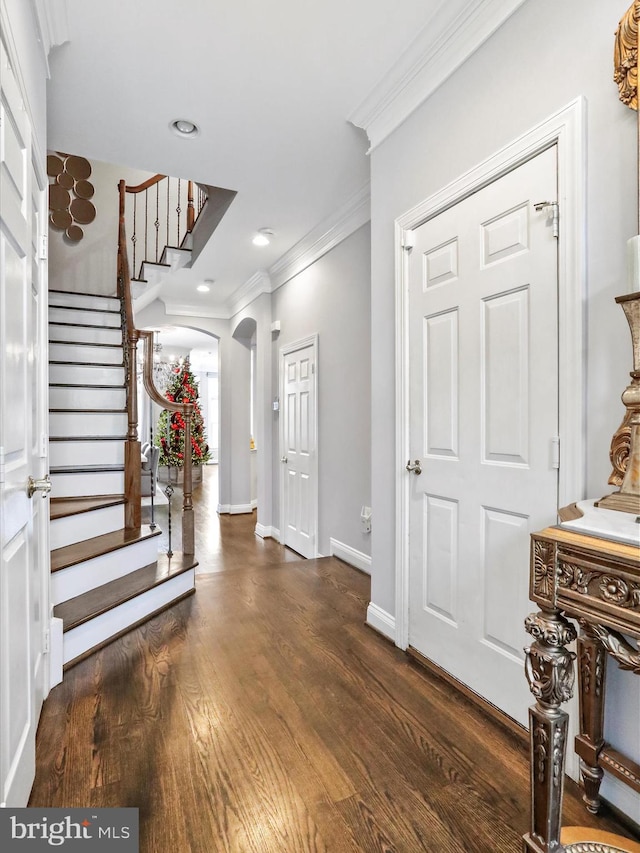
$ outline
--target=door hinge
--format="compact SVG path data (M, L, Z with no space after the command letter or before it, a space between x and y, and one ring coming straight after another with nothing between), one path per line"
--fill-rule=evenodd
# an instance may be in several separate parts
M557 435L551 439L551 462L552 468L556 469L560 469L560 439Z
M402 248L406 251L408 251L414 247L416 238L415 231L409 229L403 232L402 243Z
M47 655L50 651L50 630L45 630L43 638L43 653Z
M5 481L5 459L4 448L0 446L0 484L3 484Z
M48 234L41 234L39 238L39 249L38 256L40 260L48 260Z
M551 218L553 236L557 238L559 237L559 203L556 201L553 202L549 201L545 201L534 204L535 210L539 212L546 210L548 214L548 219Z
M48 435L44 433L41 434L40 458L46 458L48 454Z

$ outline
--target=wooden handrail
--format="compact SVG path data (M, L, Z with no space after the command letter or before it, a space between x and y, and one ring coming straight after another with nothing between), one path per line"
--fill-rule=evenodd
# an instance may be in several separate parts
M167 176L160 174L156 174L156 175L148 179L142 183L134 186L130 185L125 185L126 192L131 193L138 193L143 191L158 183L162 180Z
M153 332L136 330L131 293L131 282L126 242L125 211L126 182L122 179L119 184L118 285L118 296L121 302L123 321L123 333L126 343L125 351L128 430L125 446L125 495L127 500L125 514L125 527L138 529L141 525L141 504L140 485L141 463L141 445L137 435L138 424L136 371L137 357L137 344L140 339L144 340L143 361L143 383L148 396L162 408L182 414L185 424L185 435L182 530L182 550L185 555L195 554L193 505L192 496L193 481L192 476L191 426L194 407L193 403L180 403L168 400L156 387L153 378Z

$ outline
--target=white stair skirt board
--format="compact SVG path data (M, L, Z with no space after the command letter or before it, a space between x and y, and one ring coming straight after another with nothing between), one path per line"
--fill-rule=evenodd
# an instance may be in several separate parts
M125 576L136 570L157 562L158 552L158 538L153 536L116 550L54 572L51 576L51 599L53 605L61 603L111 581Z
M371 573L371 557L337 540L330 538L330 555L334 556L362 571L370 575Z
M110 465L124 465L124 439L115 440L109 439L76 441L72 440L54 441L50 443L50 467L95 465L101 464Z
M369 603L367 610L367 614L366 623L375 630L395 643L396 637L395 618L384 610L373 603Z
M50 342L49 349L49 360L54 361L81 362L89 364L100 363L107 363L115 365L123 365L123 351L122 346L103 346L92 344L83 344L63 342Z
M77 342L99 344L105 344L122 345L122 332L120 328L90 327L67 325L49 324L49 339L51 343L58 342Z
M124 504L115 505L67 516L52 519L50 525L50 548L53 550L91 538L124 528Z
M108 495L124 493L124 471L92 471L91 472L63 473L50 472L50 477L52 485L51 492L51 497L74 497L90 495Z
M103 409L121 410L126 408L126 392L124 388L97 389L89 387L78 387L72 388L61 386L49 386L49 403L50 409L73 409L75 414L78 410Z
M128 422L126 412L93 412L77 410L66 412L51 412L49 419L49 434L54 437L77 436L92 436L105 434L118 435L123 435L127 433Z
M85 294L69 292L53 292L49 291L49 306L63 306L79 308L98 308L107 311L120 311L120 305L119 300L115 297L102 296L90 294Z
M119 314L99 311L85 311L81 309L66 308L53 306L49 308L48 321L78 324L82 324L121 329L121 319Z
M173 601L193 590L195 585L195 569L190 569L114 608L69 631L64 634L64 664L68 663L96 646L126 630L141 620L159 610L163 609Z
M124 385L125 375L124 367L120 366L107 367L91 365L61 364L50 363L49 368L49 383L60 383L74 385L102 385L115 386Z
M64 653L63 622L61 618L51 617L49 624L49 687L52 688L63 681L63 659Z

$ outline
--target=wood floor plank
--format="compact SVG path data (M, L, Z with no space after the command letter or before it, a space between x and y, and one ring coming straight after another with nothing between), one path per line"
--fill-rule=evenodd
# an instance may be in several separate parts
M197 503L211 493L206 481L195 502L196 523L205 533L196 593L76 665L46 699L38 732L36 777L30 802L32 806L137 807L140 812L140 853L507 853L520 850L529 815L529 759L525 741L499 725L444 680L427 671L364 624L370 592L368 577L333 558L304 561L278 544L254 536L255 516L219 519L213 503ZM609 812L596 819L584 810L574 785L569 784L565 798L565 822L632 836Z

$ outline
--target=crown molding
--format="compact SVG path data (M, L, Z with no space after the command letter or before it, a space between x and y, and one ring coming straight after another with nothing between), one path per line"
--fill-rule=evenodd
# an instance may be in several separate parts
M311 265L370 220L370 184L367 183L333 214L318 225L268 269L273 291L277 289Z
M227 303L230 317L235 315L246 307L263 293L271 293L273 289L271 280L268 273L263 270L259 270L248 280L231 294Z
M52 48L59 46L69 41L68 11L67 0L31 0L35 15L40 37L39 41L42 48L48 76L51 77L48 58Z
M388 73L352 113L348 118L351 123L367 132L371 151L385 139L486 41L526 0L457 0L443 4Z
M175 303L160 296L159 301L163 302L165 309L167 315L174 315L184 317L205 318L212 319L229 320L232 316L228 307L224 305L217 307L205 308L179 303Z

